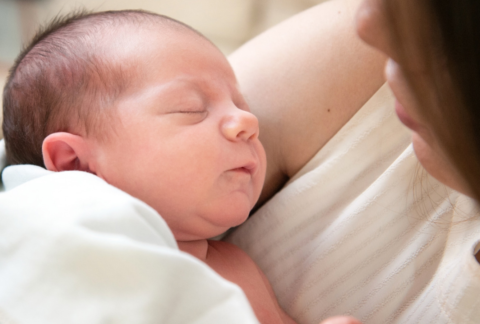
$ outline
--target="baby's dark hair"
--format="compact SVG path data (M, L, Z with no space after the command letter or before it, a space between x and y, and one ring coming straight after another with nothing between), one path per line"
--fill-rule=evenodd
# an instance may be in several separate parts
M124 27L133 28L147 25L170 30L189 31L201 35L190 27L173 19L150 12L138 10L125 10L94 13L81 11L57 17L39 31L30 43L25 47L16 60L10 72L3 94L3 131L6 147L8 164L31 164L43 166L42 147L43 140L50 134L61 131L72 132L72 129L80 127L87 134L93 133L100 137L106 127L106 117L113 115L110 108L135 77L122 63L111 59L102 53L103 45L116 33L121 33Z

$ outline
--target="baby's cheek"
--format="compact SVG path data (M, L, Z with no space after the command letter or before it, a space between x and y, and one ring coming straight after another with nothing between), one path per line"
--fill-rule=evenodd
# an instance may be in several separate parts
M258 191L258 196L259 196L263 187L265 181L266 173L266 164L267 166L266 154L262 145L260 143L259 158L259 169L255 178L256 184ZM259 197L255 198L258 199L258 198Z

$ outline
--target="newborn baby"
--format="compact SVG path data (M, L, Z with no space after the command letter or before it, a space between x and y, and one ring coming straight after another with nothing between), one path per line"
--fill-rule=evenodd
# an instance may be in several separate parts
M206 240L244 222L261 193L265 174L266 162L264 150L258 138L258 120L250 112L239 91L233 71L223 54L210 42L191 28L165 17L138 11L124 11L76 15L56 20L36 37L17 60L4 92L4 131L9 162L13 164L37 164L53 171L79 170L92 173L151 206L164 218L176 238L179 248L205 262L222 276L242 287L261 323L290 323L294 322L281 309L265 276L248 256L235 246L226 243Z

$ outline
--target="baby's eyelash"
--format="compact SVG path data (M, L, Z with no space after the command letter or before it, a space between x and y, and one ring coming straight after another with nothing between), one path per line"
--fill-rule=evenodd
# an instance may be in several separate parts
M179 113L194 114L204 113L207 111L178 111Z

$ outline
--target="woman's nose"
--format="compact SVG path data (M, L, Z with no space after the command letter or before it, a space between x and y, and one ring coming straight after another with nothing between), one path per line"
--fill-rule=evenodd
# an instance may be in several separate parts
M258 138L259 130L258 119L251 113L247 111L236 108L234 110L224 117L222 121L221 130L223 134L228 140L233 141L237 141L241 140L246 141L253 140Z
M362 40L373 47L374 47L391 57L389 31L390 26L388 23L385 7L383 0L363 0L363 1L356 13L356 29L357 33Z

